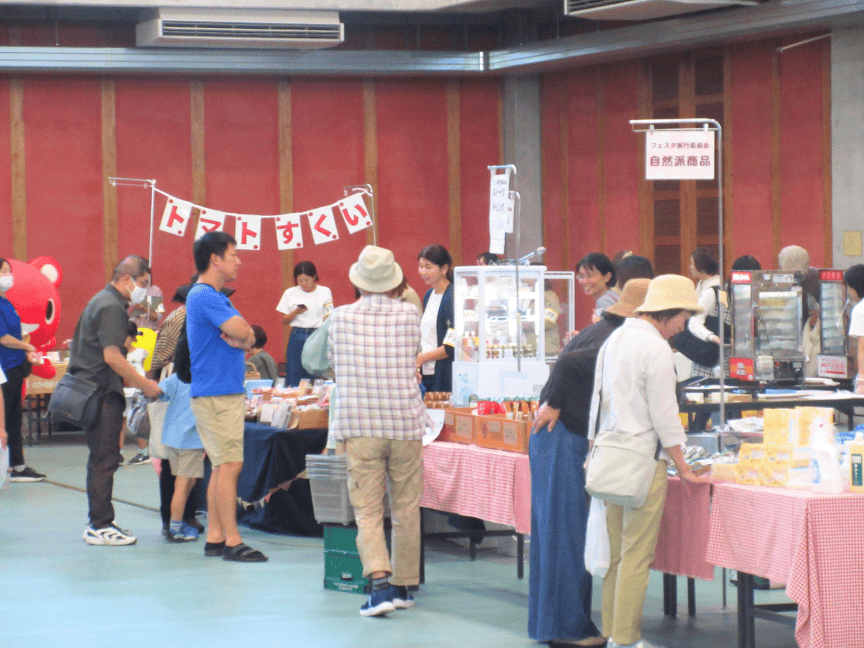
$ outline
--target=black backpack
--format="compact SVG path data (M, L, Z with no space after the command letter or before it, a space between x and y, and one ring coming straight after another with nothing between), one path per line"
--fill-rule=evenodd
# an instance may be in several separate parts
M186 330L185 321L179 336L174 355L174 371L177 375L179 380L187 384L191 384L192 377L191 370L191 359Z

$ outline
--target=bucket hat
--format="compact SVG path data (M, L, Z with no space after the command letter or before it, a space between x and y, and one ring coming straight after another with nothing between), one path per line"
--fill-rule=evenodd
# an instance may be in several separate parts
M624 317L632 317L636 309L644 303L650 280L646 278L635 278L627 281L617 303L605 309L609 313Z
M656 312L674 309L683 309L698 315L706 311L703 306L699 305L694 283L689 278L679 275L667 274L656 277L649 282L645 302L633 311L639 314Z
M394 258L393 252L387 249L371 245L365 247L362 251L357 262L350 267L349 274L349 279L357 288L373 293L384 293L397 287L403 281L403 271Z

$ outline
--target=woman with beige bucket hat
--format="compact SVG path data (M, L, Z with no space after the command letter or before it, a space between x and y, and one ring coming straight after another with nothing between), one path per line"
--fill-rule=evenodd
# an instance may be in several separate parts
M602 603L602 635L609 636L609 648L659 648L641 637L641 624L650 566L654 556L667 489L666 467L671 460L675 465L682 480L696 482L710 481L696 476L684 460L681 446L686 440L675 395L676 377L669 339L684 328L689 317L704 310L698 302L694 284L690 279L677 275L661 275L650 281L644 303L634 311L639 317L630 318L608 338L602 349L596 366L589 433L591 439L613 432L657 441L659 459L645 504L639 508L627 509L619 505L607 504L607 523L611 552L610 567L604 579Z

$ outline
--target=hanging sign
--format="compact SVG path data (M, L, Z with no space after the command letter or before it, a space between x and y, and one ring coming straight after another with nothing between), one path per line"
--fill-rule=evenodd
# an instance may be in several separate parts
M711 180L715 178L715 131L698 130L668 129L646 131L645 163L647 180Z
M343 218L349 233L353 234L367 228L372 225L372 219L369 214L362 196L362 191L349 196L344 199L337 202L336 205Z
M200 210L198 223L195 236L196 240L208 232L217 231L224 231L224 224L227 215L223 212L202 208Z
M166 203L159 230L179 236L184 236L188 223L191 218L192 203L184 201L174 198L170 198Z
M335 217L333 211L332 206L314 209L307 213L308 222L313 235L313 241L319 245L339 238L337 231Z
M237 242L236 247L237 250L259 250L261 246L261 216L239 215L235 215L235 238Z
M276 216L275 221L278 249L283 250L297 249L303 247L303 237L301 225L301 214L297 213L290 213Z
M504 254L505 234L513 232L513 215L514 209L513 200L510 194L510 170L503 173L496 173L495 170L490 170L491 174L490 183L490 207L489 218L490 246L489 251L496 254Z

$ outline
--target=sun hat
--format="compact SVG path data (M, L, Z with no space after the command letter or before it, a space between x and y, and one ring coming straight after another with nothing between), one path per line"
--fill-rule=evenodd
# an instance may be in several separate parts
M778 255L778 261L779 269L786 272L791 272L798 271L806 273L809 267L809 254L803 247L796 245L791 245L783 248Z
M703 306L699 305L694 283L689 278L679 275L667 274L656 277L649 282L645 302L633 311L639 314L656 312L674 309L683 309L698 315L706 311Z
M625 285L617 303L605 309L605 312L624 317L632 317L636 309L644 303L650 280L646 278L632 278Z
M403 273L401 268L394 258L393 252L387 249L371 245L365 247L362 251L357 262L350 267L349 274L349 279L357 288L373 293L384 293L396 288L403 281Z

